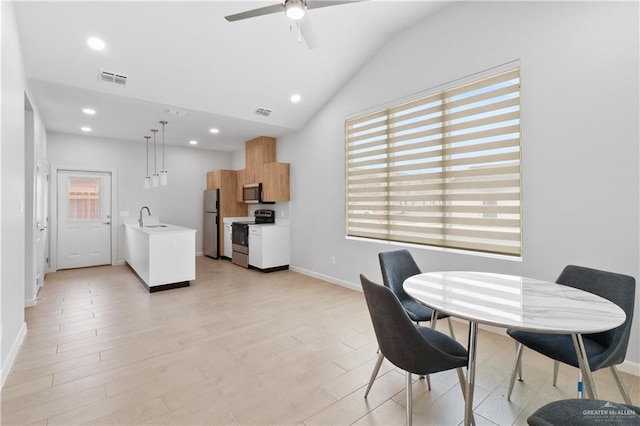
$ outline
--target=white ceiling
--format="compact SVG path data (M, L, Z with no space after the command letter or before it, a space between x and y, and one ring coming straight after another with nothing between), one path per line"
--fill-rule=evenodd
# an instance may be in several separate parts
M62 2L48 1L42 2L20 1L15 6L27 74L33 99L48 130L81 135L80 126L91 126L93 136L143 142L160 120L167 120L165 143L186 146L191 138L199 141L199 148L229 151L242 149L244 141L260 135L279 137L303 127L363 63L394 35L437 11L444 3L429 1L367 1L310 10L309 14L320 46L313 50L298 42L297 30L290 31L290 21L281 13L229 23L223 17L276 2L235 1L121 2L110 1ZM124 74L129 78L125 87L98 80L99 69ZM101 37L108 47L99 52L89 49L85 41L91 36ZM273 110L269 117L254 115L259 107ZM302 101L294 105L289 99L293 93L300 93ZM167 108L188 112L186 116L169 115ZM85 116L81 110L86 107L96 109L97 115ZM221 129L217 136L208 132L211 126Z

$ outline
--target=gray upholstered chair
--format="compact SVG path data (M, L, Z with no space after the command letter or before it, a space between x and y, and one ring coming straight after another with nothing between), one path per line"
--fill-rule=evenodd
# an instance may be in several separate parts
M569 425L592 426L617 425L623 426L640 426L640 407L629 405L615 403L607 401L590 399L567 399L553 402L541 407L528 417L527 421L530 426L565 426Z
M406 372L407 418L407 424L412 425L412 387L411 374L426 375L452 369L458 369L458 376L464 397L464 378L460 368L467 366L468 352L462 345L452 338L431 328L415 325L409 317L397 298L389 288L372 282L360 274L360 278L379 347L386 357L392 364Z
M403 290L403 283L407 278L421 273L420 269L409 251L405 249L379 253L379 259L384 285L392 290L405 310L410 319L417 323L431 321L432 328L435 328L436 319L447 318L451 336L455 338L452 325L448 316L441 313L437 313L430 308L413 299ZM379 350L377 362L373 369L367 389L365 393L365 398L367 397L372 385L376 378L384 358L384 352ZM428 388L431 389L429 378L427 375Z
M570 265L565 267L558 279L557 283L587 291L600 296L620 306L627 316L625 322L617 328L599 333L582 335L589 363L589 368L593 371L608 367L612 373L625 402L631 405L631 400L615 366L623 362L625 358L629 339L634 311L635 289L635 279L629 276L578 266ZM571 335L545 334L508 329L507 333L517 341L516 363L511 379L507 396L508 401L511 395L517 372L521 371L522 345L562 363L578 368L579 366ZM554 373L553 384L556 385L557 373L557 362L554 366Z

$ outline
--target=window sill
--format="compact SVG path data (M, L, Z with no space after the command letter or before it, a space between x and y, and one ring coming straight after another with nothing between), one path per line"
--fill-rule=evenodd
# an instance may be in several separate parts
M518 262L522 262L523 260L522 256L518 257L491 253L477 252L468 250L422 245L409 243L389 241L368 239L360 237L346 236L345 239L350 240L396 246L404 248L413 248L421 250L435 251L481 257Z

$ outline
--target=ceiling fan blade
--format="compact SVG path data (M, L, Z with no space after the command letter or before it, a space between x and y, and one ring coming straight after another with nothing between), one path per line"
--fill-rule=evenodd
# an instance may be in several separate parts
M336 1L315 0L307 2L307 9L313 9L332 6L336 6L345 4L361 2L367 0L354 0Z
M300 28L300 32L306 44L309 49L315 49L318 45L318 43L315 31L313 27L311 19L307 16L303 21L299 23Z
M231 15L226 16L225 19L230 22L261 16L275 13L284 12L284 3L273 5L255 9Z

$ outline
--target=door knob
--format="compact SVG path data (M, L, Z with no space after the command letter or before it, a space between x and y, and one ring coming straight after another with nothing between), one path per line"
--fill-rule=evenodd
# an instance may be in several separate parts
M102 224L109 225L112 223L110 222L105 222Z

